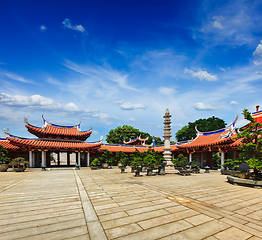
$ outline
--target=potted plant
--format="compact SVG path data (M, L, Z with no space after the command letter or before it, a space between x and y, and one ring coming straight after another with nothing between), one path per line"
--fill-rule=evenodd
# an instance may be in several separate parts
M240 171L235 171L233 170L239 166L235 165L235 162L237 162L237 159L236 161L231 159L225 159L224 162L225 163L219 166L223 166L224 168L225 169L221 169L221 174L226 175L234 175L240 173Z
M192 164L191 167L193 173L200 173L200 167L198 165L194 164Z
M19 157L15 158L12 162L11 160L10 164L14 169L15 172L24 172L27 167L29 164L29 162L25 160L26 159L22 157Z
M91 163L91 165L90 163L91 170L96 170L100 164L100 162L98 158L95 158Z
M180 170L185 168L184 165L187 161L187 157L183 157L185 156L183 154L179 154L178 157L173 159L172 162L174 165L175 169Z
M158 175L165 175L165 168L167 163L165 159L162 155L162 153L158 152L157 152L153 150L152 152L156 160L156 163L158 167Z
M134 168L135 176L136 177L140 176L140 171L141 173L143 163L143 159L140 152L136 149L136 151L132 154L130 156L131 161L130 163L133 168Z
M144 162L147 166L147 176L152 176L153 174L153 172L152 172L154 168L157 164L158 163L156 158L154 154L150 148L146 153L146 156L144 158Z
M113 153L106 149L100 151L101 153L101 157L99 157L100 161L103 161L102 166L104 169L108 169L113 160L112 156L113 154Z
M9 158L6 156L8 152L7 151L4 147L3 148L1 144L0 146L0 172L2 172L7 171L7 170L9 167L9 163L11 162L10 158Z
M126 168L127 160L127 156L124 152L120 151L116 153L116 158L118 162L118 167L121 169L121 173L124 173Z
M173 159L172 161L174 165L175 169L179 170L179 174L182 175L189 175L191 174L191 170L187 169L186 170L184 164L188 161L186 156L185 158L183 154L179 154L178 157Z

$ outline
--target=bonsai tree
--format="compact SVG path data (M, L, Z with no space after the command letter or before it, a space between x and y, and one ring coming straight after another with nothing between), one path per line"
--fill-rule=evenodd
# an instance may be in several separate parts
M153 149L148 149L146 153L145 151L144 163L148 165L149 166L153 166L157 165L161 163L161 161L164 161L165 160L160 153L157 152Z
M185 164L188 160L186 156L185 158L184 156L182 153L178 155L178 157L173 159L172 162L173 163L175 167L183 167L184 169L184 162Z
M212 154L212 158L213 166L216 167L220 166L221 158L220 158L218 153L217 152Z
M134 153L132 154L130 154L130 158L131 162L130 161L131 166L138 167L139 167L143 165L143 158L141 153L136 149Z
M25 160L26 159L22 157L19 157L15 158L12 162L11 160L10 165L14 168L22 168L23 170L24 171L27 167L29 164L29 162Z
M223 166L226 170L228 168L230 170L235 169L237 167L232 159L225 159L224 164L220 165Z
M100 164L100 162L98 158L96 158L89 164L92 166L99 166Z
M149 166L155 166L157 163L157 161L154 155L150 153L147 153L144 159L144 163L148 165Z
M244 115L244 119L251 121L248 125L244 127L242 132L238 134L236 139L241 139L241 144L238 148L238 149L243 152L239 155L238 163L244 162L248 163L250 167L254 169L254 173L257 179L260 170L262 169L262 124L255 121L250 112L246 109L244 109L242 114Z
M124 152L120 151L116 153L116 159L118 163L120 163L125 166L127 165L127 156Z
M193 164L191 166L192 169L199 169L201 167L197 166L199 165Z
M8 152L1 144L0 147L0 164L9 164L11 162L10 158L9 158L6 156Z
M113 156L112 158L113 153L110 151L106 149L99 151L102 153L100 157L98 158L102 161L106 161L104 162L111 164L113 161Z

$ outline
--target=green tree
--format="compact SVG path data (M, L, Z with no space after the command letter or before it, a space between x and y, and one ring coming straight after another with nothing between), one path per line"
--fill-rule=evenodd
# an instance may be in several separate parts
M102 149L104 150L100 150L101 154L101 156L99 158L100 160L106 162L106 163L110 163L110 165L113 161L113 153L110 151L106 149Z
M221 160L221 159L218 153L217 152L212 154L212 158L213 166L216 167L220 166Z
M134 153L133 151L133 153L129 155L130 161L131 166L137 166L135 167L142 166L143 164L143 154L136 149Z
M188 160L186 156L185 158L184 156L182 153L178 155L178 157L173 159L172 162L173 163L175 167L182 167L180 166L184 167L184 162L185 164Z
M160 145L164 145L164 140L160 140L162 139L159 137L155 137L155 144L156 146Z
M241 139L242 144L238 147L238 149L243 152L239 155L239 160L238 158L239 163L244 162L248 163L250 167L254 169L254 172L257 177L258 173L262 168L262 124L255 121L250 112L246 109L244 109L242 114L244 115L244 119L249 120L250 122L246 127L242 128L243 130L242 132L238 134L236 139Z
M8 151L1 145L0 146L0 163L5 164L11 163L10 162L11 160L7 156Z
M151 144L152 142L152 137L150 134L143 132L142 132L135 128L127 125L123 125L122 127L120 126L114 129L111 129L106 136L106 139L107 143L112 144L123 144L125 140L125 142L127 142L131 139L135 139L140 136L141 136L142 139L146 139L148 136L148 142L147 140L146 144Z
M115 156L116 156L116 158L117 162L118 162L124 165L125 167L127 164L127 154L123 153L125 152L120 151L118 152L117 152Z
M175 134L177 141L180 141L191 140L191 139L196 137L195 125L196 127L197 125L197 129L202 132L205 132L217 130L225 127L226 125L225 121L214 116L206 119L199 119L192 123L190 122L185 126L179 130L178 130L176 134Z

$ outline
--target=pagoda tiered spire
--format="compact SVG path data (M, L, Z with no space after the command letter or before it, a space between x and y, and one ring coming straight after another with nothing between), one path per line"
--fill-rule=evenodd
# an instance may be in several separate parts
M165 115L163 116L164 120L164 136L163 134L164 142L164 146L163 150L164 150L163 156L167 162L167 166L169 167L173 166L172 159L172 155L170 145L170 138L172 137L171 132L171 122L170 118L172 117L169 112L168 108L167 107Z

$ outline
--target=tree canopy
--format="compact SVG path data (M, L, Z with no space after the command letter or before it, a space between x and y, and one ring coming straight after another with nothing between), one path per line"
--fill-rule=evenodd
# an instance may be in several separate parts
M217 130L222 128L226 127L226 125L225 121L219 118L212 116L212 117L205 119L199 119L194 122L189 122L188 125L184 126L182 129L178 130L176 134L175 134L177 141L180 141L191 140L191 139L196 137L195 125L196 127L197 125L197 129L202 132L205 132Z
M135 139L140 136L141 136L142 139L146 139L148 136L148 142L147 140L146 144L151 144L152 142L152 137L149 133L141 132L140 130L133 127L127 125L123 125L122 127L120 126L114 129L111 129L106 136L106 139L107 143L112 144L123 144L125 140L125 142L127 142L131 139Z
M245 119L250 121L250 122L247 126L243 127L243 131L242 132L238 134L237 139L242 139L242 145L240 145L238 149L243 152L239 155L238 163L244 162L248 163L251 168L254 168L254 172L256 176L258 173L262 168L262 124L255 121L250 112L246 109L245 110L244 108L243 113Z

